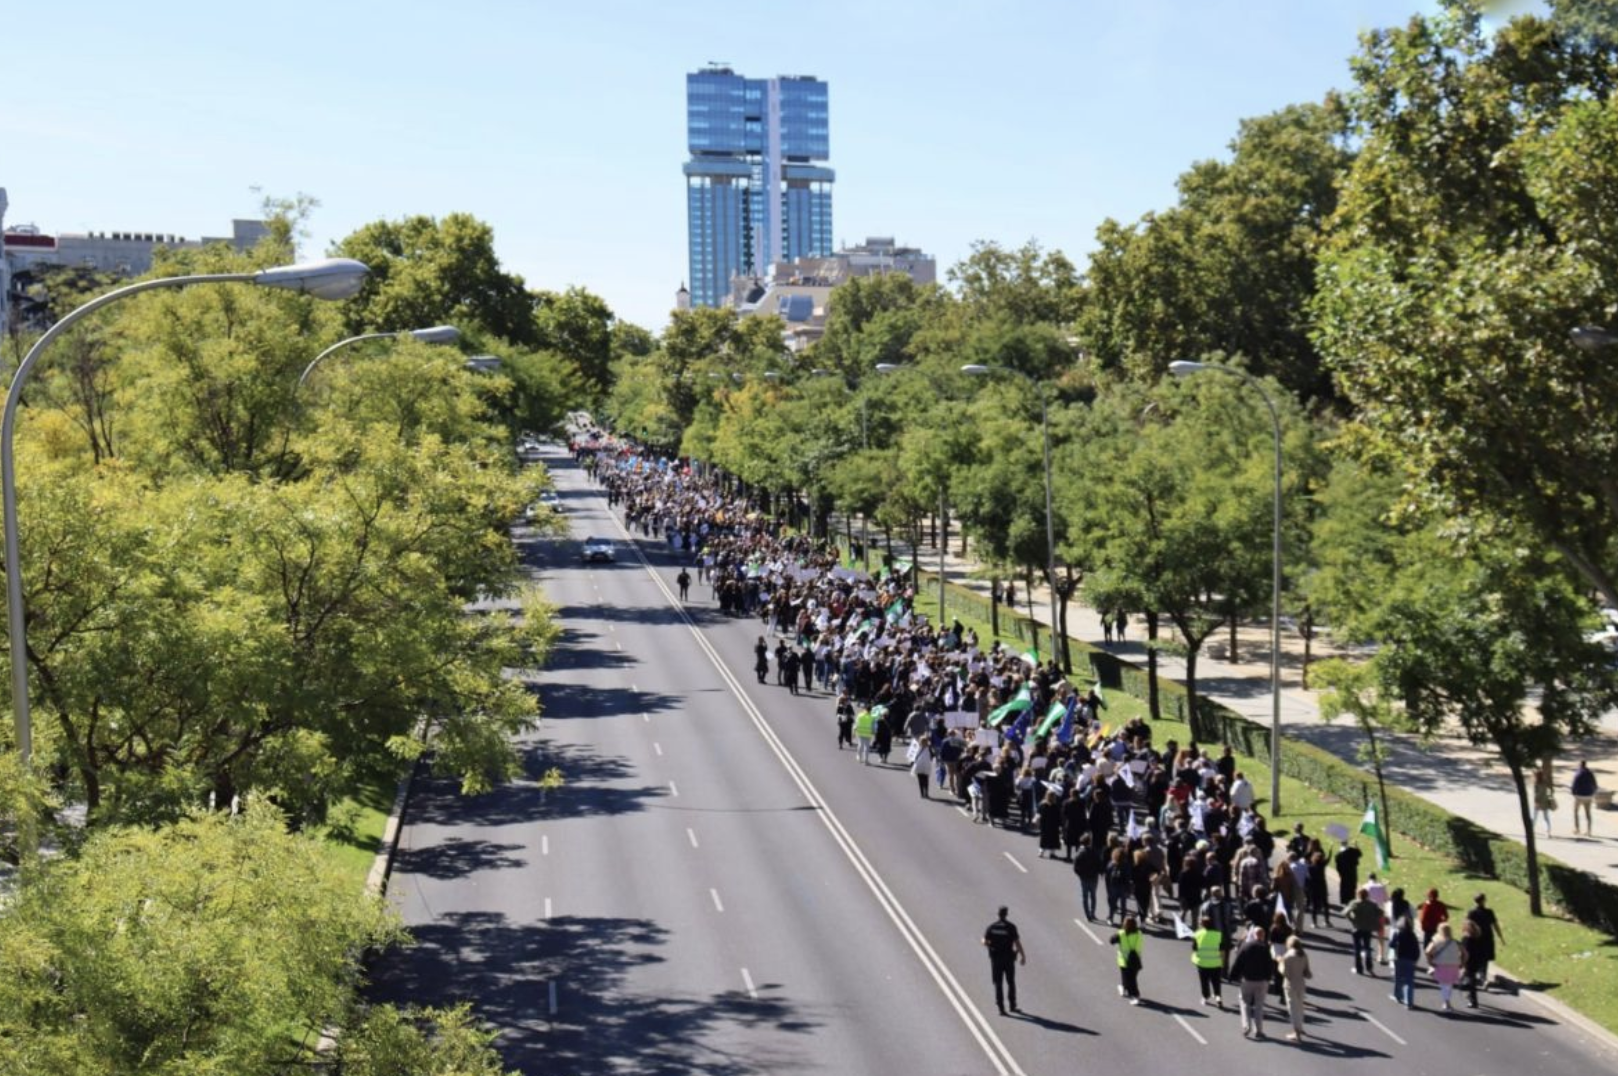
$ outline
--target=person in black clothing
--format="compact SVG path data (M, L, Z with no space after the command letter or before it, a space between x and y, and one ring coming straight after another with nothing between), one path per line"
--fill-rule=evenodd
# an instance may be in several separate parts
M676 578L679 593L679 597L682 602L688 600L691 581L691 577L688 570L682 567Z
M1358 873L1362 852L1352 843L1348 843L1338 850L1334 858L1334 865L1339 877L1339 904L1345 906L1353 900L1358 888Z
M1084 799L1075 786L1069 793L1062 807L1062 836L1065 858L1072 860L1074 851L1088 830L1088 813Z
M845 744L852 748L854 746L853 733L855 718L855 710L847 691L842 691L839 697L836 710L836 718L838 733L838 747L840 751Z
M1082 908L1087 921L1096 921L1098 880L1103 872L1103 861L1093 842L1090 834L1086 833L1081 836L1077 850L1073 856L1073 870L1079 881Z
M982 943L989 951L992 978L997 1008L1003 1016L1007 1011L1006 1000L1011 1012L1020 1012L1017 997L1015 971L1016 963L1026 964L1026 957L1017 927L1008 918L1009 910L1006 905L998 908L997 919L985 930Z
M755 666L758 682L762 684L766 682L769 665L768 660L769 650L762 635L755 645L756 662Z
M1467 912L1465 918L1466 923L1475 925L1475 936L1468 941L1467 977L1471 993L1471 1007L1476 1007L1476 991L1480 988L1488 990L1488 964L1495 959L1496 940L1503 944L1503 936L1496 913L1486 906L1486 894L1478 893L1474 898L1474 907Z

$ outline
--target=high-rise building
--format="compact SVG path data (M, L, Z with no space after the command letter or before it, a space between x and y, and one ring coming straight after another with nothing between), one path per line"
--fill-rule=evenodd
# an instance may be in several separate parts
M832 252L832 169L813 163L829 159L827 84L807 75L750 80L723 66L712 66L687 75L688 161L684 166L688 199L690 300L692 306L716 306L729 292L732 275L764 276L772 264Z

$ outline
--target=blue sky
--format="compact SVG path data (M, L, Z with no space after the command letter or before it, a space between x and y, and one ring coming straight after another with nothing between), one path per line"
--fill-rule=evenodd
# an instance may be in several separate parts
M937 255L942 272L981 238L1016 246L1031 238L1082 261L1102 218L1130 219L1173 202L1175 177L1196 159L1222 155L1240 120L1343 87L1360 30L1401 23L1436 0L998 0L837 0L753 6L697 0L461 0L457 3L288 0L272 5L160 0L146 4L85 0L72 4L13 4L4 21L7 107L0 111L0 184L9 190L8 224L35 223L46 231L122 230L222 235L232 217L255 216L261 195L306 192L322 201L311 222L310 254L372 219L467 211L492 224L501 261L537 288L583 285L603 296L619 315L657 330L685 273L684 73L723 60L745 75L811 74L828 81L838 241L888 234Z

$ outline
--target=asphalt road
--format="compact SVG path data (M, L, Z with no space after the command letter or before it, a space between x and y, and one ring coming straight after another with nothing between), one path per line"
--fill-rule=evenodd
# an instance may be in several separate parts
M560 608L567 635L540 682L545 727L523 746L527 780L473 800L440 781L420 783L408 810L390 892L418 943L373 968L374 994L425 1005L467 1000L497 1029L506 1063L525 1074L1054 1074L1097 1063L1112 1076L1285 1064L1293 1075L1396 1063L1403 1074L1578 1073L1613 1070L1618 1054L1527 998L1486 994L1482 1009L1442 1015L1428 983L1411 1013L1388 1000L1388 979L1356 979L1341 929L1307 935L1314 971L1307 1041L1285 1043L1286 1018L1272 1009L1266 1043L1244 1040L1237 1015L1200 1007L1188 945L1163 932L1147 936L1142 1007L1123 1003L1105 924L1083 924L1067 864L1037 859L1032 837L972 823L948 801L923 801L902 765L863 767L836 746L830 697L757 684L750 670L758 622L721 619L700 582L684 609L675 599L675 559L655 542L622 543L616 564L583 566L577 548L586 535L626 536L597 491L563 453L547 450L573 531L567 540L517 534L526 559ZM999 903L1010 904L1030 958L1018 975L1023 1016L996 1014L980 937ZM564 771L566 787L544 798L534 782L551 765Z

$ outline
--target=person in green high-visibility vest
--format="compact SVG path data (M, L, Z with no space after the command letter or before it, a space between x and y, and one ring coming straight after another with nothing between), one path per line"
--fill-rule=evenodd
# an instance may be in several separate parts
M1117 948L1117 957L1121 980L1119 988L1120 996L1127 997L1131 1005L1139 1005L1141 1000L1138 979L1143 964L1141 955L1143 938L1136 915L1125 915L1120 930L1109 939Z
M1222 1009L1221 983L1223 967L1223 933L1215 928L1211 916L1203 916L1200 920L1200 927L1192 936L1193 949L1191 959L1197 969L1203 1005L1212 1005Z
M861 763L867 765L874 736L876 719L870 708L866 707L861 709L857 714L855 720L855 735L858 746L857 755Z

